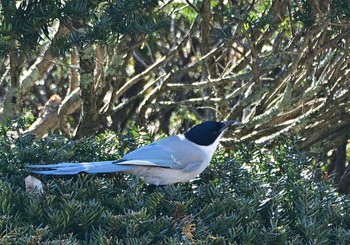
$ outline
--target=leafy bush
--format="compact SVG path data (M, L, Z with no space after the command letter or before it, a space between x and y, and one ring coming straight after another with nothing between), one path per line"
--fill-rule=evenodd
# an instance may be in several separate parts
M67 140L60 136L52 134L41 140L31 135L18 136L18 132L12 128L0 126L0 244L37 244L50 242L52 244L241 244L346 244L350 239L350 203L348 197L337 194L329 184L314 178L316 171L311 169L310 162L302 153L297 151L291 142L281 142L279 146L271 150L267 150L260 146L246 145L239 145L235 151L225 152L222 148L217 152L209 168L202 173L200 178L189 183L157 187L147 185L134 177L122 174L89 175L83 174L71 177L53 177L35 176L43 180L45 193L41 196L31 195L25 192L24 179L29 173L24 170L24 163L50 163L64 161L83 161L117 159L126 152L154 140L154 137L144 134L140 129L131 129L127 132L117 135L111 132L78 141Z

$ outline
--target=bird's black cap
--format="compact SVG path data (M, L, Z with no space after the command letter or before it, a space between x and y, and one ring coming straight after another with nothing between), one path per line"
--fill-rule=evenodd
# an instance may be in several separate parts
M184 134L186 138L192 142L197 144L199 145L208 146L214 143L216 139L220 136L222 132L230 126L232 125L236 125L241 124L236 121L233 120L229 121L221 122L211 121L207 121L197 125L192 128L187 132Z

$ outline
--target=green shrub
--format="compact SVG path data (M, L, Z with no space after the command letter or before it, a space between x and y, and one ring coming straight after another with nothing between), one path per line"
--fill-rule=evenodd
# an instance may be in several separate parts
M24 179L29 173L24 168L25 163L51 163L65 161L88 161L117 159L126 152L155 139L136 128L119 135L109 132L79 141L68 140L52 133L43 139L39 139L31 135L18 136L18 131L1 125L0 132L0 244L38 244L42 243L61 244L252 244L347 244L350 239L350 203L348 197L337 194L330 184L315 179L310 160L295 149L292 142L283 142L269 151L262 147L250 145L239 145L235 151L226 152L220 149L215 156L209 168L204 171L198 179L189 183L157 187L147 185L134 177L122 174L89 175L83 174L71 177L56 177L36 176L43 182L45 193L41 196L30 195L25 192Z

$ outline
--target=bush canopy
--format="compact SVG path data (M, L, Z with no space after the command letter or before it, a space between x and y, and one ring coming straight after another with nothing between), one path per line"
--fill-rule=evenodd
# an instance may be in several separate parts
M172 244L347 244L350 239L350 203L349 198L336 192L329 181L322 179L322 170L311 163L315 162L296 149L295 144L288 140L270 150L257 145L238 145L236 150L224 151L222 147L215 156L210 166L201 174L199 178L188 183L156 187L147 185L132 176L121 174L90 175L82 174L72 177L38 177L44 184L44 193L35 195L25 191L24 178L29 174L23 170L25 163L40 163L68 161L91 161L117 159L126 152L154 140L154 136L147 135L142 129L133 128L118 135L109 131L105 133L79 141L68 140L53 134L41 139L29 134L21 138L14 137L16 130L2 126L0 132L0 238L0 244Z

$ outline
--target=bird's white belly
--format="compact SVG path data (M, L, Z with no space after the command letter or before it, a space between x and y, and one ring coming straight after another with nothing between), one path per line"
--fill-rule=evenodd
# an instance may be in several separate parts
M204 170L206 166L201 167L194 171L190 172L184 172L180 170L176 169L157 167L150 167L146 166L142 167L139 166L133 170L127 171L143 179L146 183L154 185L169 185L177 183L187 182L195 178Z

